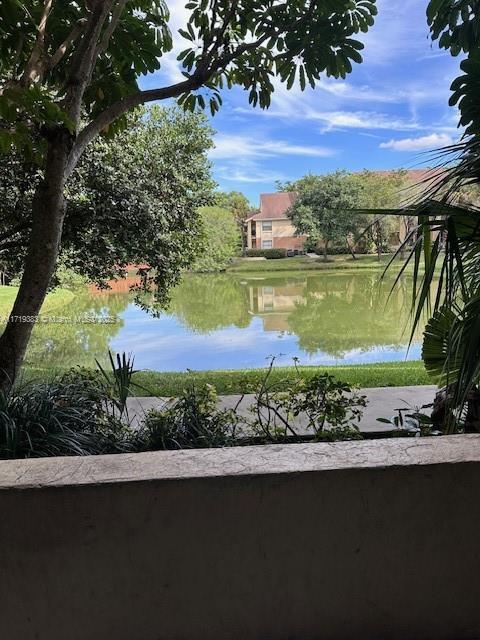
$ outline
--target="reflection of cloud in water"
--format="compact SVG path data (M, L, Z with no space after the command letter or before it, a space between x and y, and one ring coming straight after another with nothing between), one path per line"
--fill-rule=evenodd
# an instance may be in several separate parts
M273 277L252 278L221 275L189 275L173 292L171 305L156 318L132 303L131 296L118 292L103 296L87 294L78 297L74 306L77 312L101 311L119 317L119 324L85 326L80 333L74 326L45 327L37 330L37 349L32 351L33 361L39 362L46 357L51 364L94 364L94 357L105 357L109 347L115 351L133 352L137 368L168 370L263 367L270 356L275 355L279 364L292 364L292 357L298 357L304 365L322 365L401 361L407 357L408 332L404 331L409 319L410 282L406 277L385 306L391 283L387 282L383 288L378 287L378 274L340 272L336 274L283 274ZM415 342L408 354L408 359L419 359L421 347Z

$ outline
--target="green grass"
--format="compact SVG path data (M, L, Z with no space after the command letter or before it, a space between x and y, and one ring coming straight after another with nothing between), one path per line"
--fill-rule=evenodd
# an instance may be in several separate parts
M139 396L177 396L193 380L199 384L213 384L219 394L235 394L255 392L265 373L265 369L250 369L248 370L234 370L202 371L187 373L142 371L134 375L134 379L138 387L134 387L133 394ZM364 388L390 386L404 386L432 384L421 361L361 365L318 367L299 367L301 374L306 378L327 371L341 380ZM271 377L271 382L282 382L282 387L287 387L289 382L294 379L296 373L294 367L275 367ZM55 374L55 370L44 370L36 368L25 368L23 378L36 380L47 379Z
M340 270L384 269L391 257L392 256L385 256L379 261L376 256L368 255L359 255L355 261L351 256L341 255L336 256L331 256L326 263L322 257L315 258L303 257L299 257L265 260L256 260L240 259L231 266L227 268L227 272L232 273L239 273L252 272L256 273L285 271Z
M67 305L72 302L75 296L73 292L65 289L58 288L49 294L46 299L42 308L41 313L51 312L57 309ZM0 286L0 316L6 316L11 310L18 291L18 287L10 286Z

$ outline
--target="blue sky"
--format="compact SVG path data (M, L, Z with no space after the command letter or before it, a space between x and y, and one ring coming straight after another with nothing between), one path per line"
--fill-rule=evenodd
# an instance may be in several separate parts
M219 114L212 118L216 148L210 153L214 176L222 190L236 190L244 192L253 204L258 204L259 193L275 191L275 181L296 179L307 173L324 173L338 169L357 170L363 169L416 168L426 162L425 151L447 144L458 138L456 110L448 106L450 83L458 73L459 59L452 58L429 41L425 13L427 0L377 0L379 12L374 28L361 38L365 45L363 64L355 66L353 72L345 81L323 78L315 90L309 89L302 93L298 87L289 91L278 83L269 111L249 106L247 94L238 88L223 93L224 104ZM142 81L142 87L153 87L181 79L175 54L186 45L177 34L174 39L174 51L162 59L162 70ZM184 9L185 0L169 0L172 32L185 24L188 11Z

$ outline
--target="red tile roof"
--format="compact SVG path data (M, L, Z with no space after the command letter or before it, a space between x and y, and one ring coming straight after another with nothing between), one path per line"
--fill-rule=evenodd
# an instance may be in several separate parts
M287 219L287 211L294 203L297 198L297 194L293 192L277 192L279 193L261 194L260 199L260 212L251 216L250 220L262 220Z
M249 218L249 220L264 220L287 219L287 211L294 203L298 197L295 192L276 192L278 193L261 194L260 199L260 211ZM404 188L407 192L410 186L424 184L425 189L432 188L444 173L444 169L426 168L425 169L405 170L406 184ZM396 172L393 170L386 170L384 171L375 171L375 174L389 176Z

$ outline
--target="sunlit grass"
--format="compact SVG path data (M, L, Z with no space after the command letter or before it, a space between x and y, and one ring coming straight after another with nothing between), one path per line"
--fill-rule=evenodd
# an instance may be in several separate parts
M241 370L227 370L184 372L169 372L139 371L133 378L136 385L133 389L133 394L137 396L177 396L194 380L197 384L213 384L219 394L231 394L252 393L256 391L265 373L265 369L243 369ZM329 372L341 380L363 388L427 385L432 383L425 370L422 362L416 361L340 366L315 366L299 367L302 377L308 378L318 373ZM280 388L286 388L297 374L293 367L275 367L270 378L270 383L280 383ZM43 369L35 367L26 367L23 374L24 378L40 380L53 377L61 369Z
M48 294L41 311L41 313L51 312L55 310L63 307L71 303L76 295L73 292L65 289L58 288ZM18 287L10 286L0 286L0 316L4 316L10 313L14 303L18 291Z
M259 273L280 271L343 270L384 269L392 257L389 255L382 256L380 262L376 256L370 255L359 255L355 261L350 255L339 255L337 256L331 256L326 263L322 257L312 258L302 256L290 258L267 260L240 260L235 262L232 266L228 267L227 272L237 273L238 272L249 272Z

